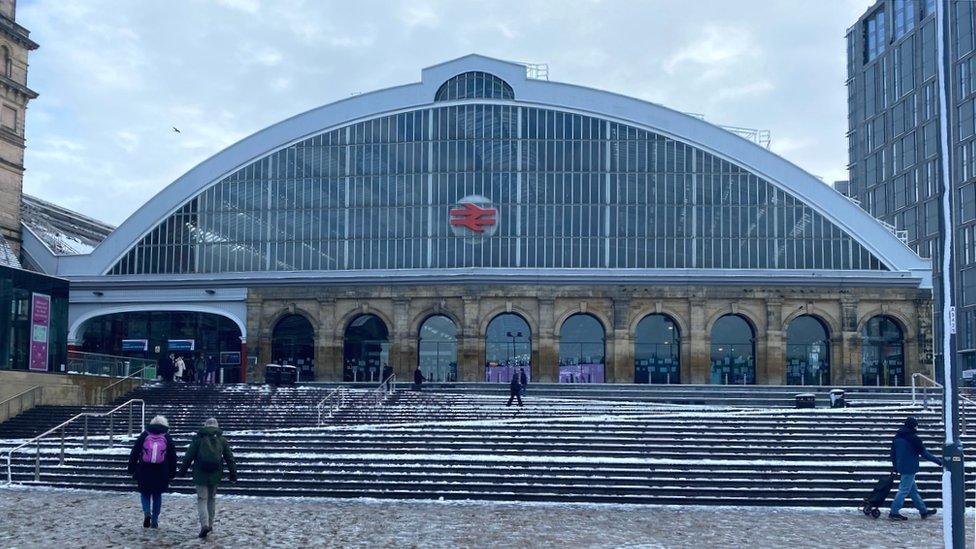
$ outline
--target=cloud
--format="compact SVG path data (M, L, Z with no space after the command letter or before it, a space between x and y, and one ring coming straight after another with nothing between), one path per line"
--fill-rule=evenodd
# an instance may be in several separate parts
M680 68L688 68L692 70L703 70L712 73L726 73L730 67L745 57L756 57L761 53L750 31L740 27L713 24L704 26L697 35L692 38L690 43L667 58L664 64L665 71L672 75Z
M440 17L431 5L411 2L403 4L400 19L408 28L420 27L434 28L440 23Z
M250 14L256 13L260 9L260 4L258 0L216 0L217 4L230 9L237 10Z

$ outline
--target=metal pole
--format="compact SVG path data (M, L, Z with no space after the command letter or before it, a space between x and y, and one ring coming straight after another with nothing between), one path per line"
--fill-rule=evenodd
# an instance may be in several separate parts
M128 407L128 437L131 437L133 433L133 407L134 403L130 403Z
M65 432L66 426L61 428L60 452L60 460L59 465L63 466L65 457Z
M40 442L38 441L36 446L35 459L35 471L34 478L35 482L39 481L40 469L39 460L40 462Z
M936 4L938 62L938 83L940 124L941 170L940 233L942 240L940 275L942 335L943 381L943 406L945 433L943 456L946 466L943 472L942 486L944 546L948 548L962 549L966 546L964 474L963 452L960 438L958 410L958 358L956 354L956 324L954 300L954 262L952 209L953 181L951 168L952 164L950 141L949 76L952 69L948 28L949 18L949 0L939 0Z
M109 426L109 441L110 447L114 447L114 427L113 422L114 416L114 412L108 414Z
M88 417L87 413L84 417L83 443L83 449L86 450L88 449Z

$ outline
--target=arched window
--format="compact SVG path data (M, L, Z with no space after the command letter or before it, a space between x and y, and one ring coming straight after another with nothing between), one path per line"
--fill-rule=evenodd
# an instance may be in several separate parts
M862 384L867 385L885 385L894 386L906 384L903 337L902 329L895 320L887 316L875 316L868 321L862 332Z
M442 315L430 316L423 324L420 330L418 345L418 365L426 378L430 381L445 382L457 381L457 327L451 319Z
M478 71L473 71L460 74L453 77L440 86L435 95L435 101L453 101L469 99L502 99L509 100L514 99L514 94L510 85L500 78L492 74Z
M738 315L727 315L718 319L712 327L711 336L711 384L752 384L756 383L755 374L755 362L754 331L746 319Z
M492 319L486 330L485 353L486 382L511 382L511 375L523 369L531 380L531 333L528 323L519 315L512 313L502 313Z
M357 381L378 382L389 376L392 372L389 366L389 336L387 326L379 317L371 314L364 314L353 319L346 328L344 337L343 376L344 381Z
M292 365L298 367L300 380L313 380L315 375L314 364L314 329L312 325L304 316L296 314L290 314L281 318L274 327L272 338L272 359L274 363Z
M808 315L802 315L791 321L787 330L786 365L786 384L791 385L828 385L830 381L830 351L828 330L818 318Z
M567 319L562 325L560 330L559 351L559 381L563 383L603 383L605 379L605 332L601 323L594 316L587 314L575 314Z
M635 364L634 379L635 383L680 383L680 333L677 325L671 317L661 314L652 314L643 318L637 325L635 336Z

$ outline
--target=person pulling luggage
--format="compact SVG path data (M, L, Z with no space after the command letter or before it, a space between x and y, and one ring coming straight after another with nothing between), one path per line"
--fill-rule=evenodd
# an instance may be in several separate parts
M917 419L913 417L908 417L893 439L890 452L893 470L900 475L898 490L893 500L889 516L890 521L903 521L908 519L899 512L906 497L910 496L922 519L935 514L936 510L927 508L918 490L915 477L920 468L920 456L942 467L944 463L942 459L931 454L924 446L917 433Z

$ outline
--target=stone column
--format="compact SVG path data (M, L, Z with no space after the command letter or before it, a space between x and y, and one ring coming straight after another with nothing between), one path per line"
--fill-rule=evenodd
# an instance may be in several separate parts
M710 384L711 365L710 360L710 334L706 333L705 321L705 300L698 297L692 297L689 302L690 313L689 315L690 321L688 338L689 360L687 364L682 363L682 378L693 384Z
M861 368L861 349L862 339L858 331L858 299L851 296L841 297L841 316L843 348L841 362L836 365L832 365L832 369L837 368L831 373L835 384L850 385L862 385Z
M632 383L634 378L633 374L634 362L634 343L632 335L629 331L629 324L631 309L631 300L624 295L613 298L612 310L613 354L607 365L607 381L619 383Z
M534 375L538 381L552 383L558 382L558 335L554 333L554 299L550 297L538 298L538 337L533 337L532 358L532 366Z
M782 312L783 302L779 299L767 299L766 304L766 327L764 337L760 338L765 350L757 349L757 357L763 357L763 364L757 364L756 380L757 384L767 384L771 385L782 384L786 383L785 368L785 335L783 329Z
M417 342L411 337L410 330L409 308L410 298L396 297L393 301L393 337L390 348L390 365L399 380L412 380L413 372L417 363Z
M480 299L476 296L463 296L462 301L463 308L460 320L462 324L458 341L458 381L475 382L484 381L484 361L483 334L480 333Z
M246 323L248 335L247 341L248 349L248 357L243 358L248 365L247 375L242 381L254 383L263 381L264 375L264 365L269 359L271 351L270 346L270 333L264 333L268 330L263 324L262 311L263 305L261 299L249 289L246 301ZM250 367L249 356L257 356L257 363L254 367Z
M315 336L315 378L319 381L342 381L341 354L341 341L336 342L335 329L335 300L331 298L319 298L318 303L318 324Z

